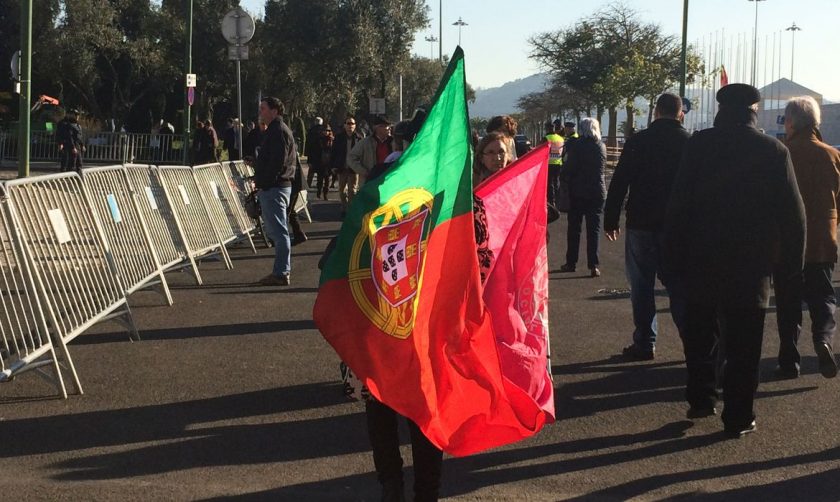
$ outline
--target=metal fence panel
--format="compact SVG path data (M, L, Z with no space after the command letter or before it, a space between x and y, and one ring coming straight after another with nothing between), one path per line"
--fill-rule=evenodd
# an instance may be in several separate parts
M233 235L234 240L247 240L252 249L256 253L252 239L251 234L255 227L252 221L248 217L236 192L236 188L229 170L219 163L213 163L194 167L195 177L204 196L208 202L208 206L213 208L212 213L220 235Z
M168 304L172 305L172 298L145 222L142 217L136 195L129 183L126 171L122 165L84 169L83 180L92 204L96 210L125 286L129 294L152 285L160 285Z
M6 185L10 215L20 238L22 251L31 268L37 290L49 322L63 344L67 344L94 324L105 320L122 318L132 337L139 339L112 254L93 209L89 204L81 178L74 172L9 181Z
M149 229L154 245L165 271L186 267L190 267L197 283L201 285L203 281L197 266L188 248L185 233L168 197L158 173L152 165L126 164L125 166L131 186L137 195L141 211Z
M179 225L183 232L189 255L196 259L209 254L220 253L228 269L232 269L232 264L228 255L222 235L218 232L212 216L194 175L192 168L184 166L158 166L156 170Z
M91 133L83 131L85 150L82 155L83 161L125 163L143 162L177 164L183 161L184 149L184 139L182 135L114 132L97 132ZM35 161L57 161L60 156L54 131L32 131L30 135L30 160ZM0 158L16 159L18 154L17 136L8 132L0 132Z
M47 365L52 365L55 376L52 379L62 397L67 398L67 393L52 340L49 333L47 322L40 300L37 295L29 265L22 257L20 241L8 215L5 193L0 184L0 308L0 370L0 382L7 382L21 373ZM64 352L65 358L72 369L72 362L68 353Z

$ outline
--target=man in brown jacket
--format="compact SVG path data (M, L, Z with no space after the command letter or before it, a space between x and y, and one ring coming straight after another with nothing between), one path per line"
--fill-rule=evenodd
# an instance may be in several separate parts
M777 316L780 344L776 376L782 378L795 378L799 376L800 355L797 349L797 342L801 331L802 317L801 302L807 302L812 322L812 336L821 374L828 379L837 376L837 367L832 347L832 341L835 330L834 314L837 302L832 282L838 249L837 239L838 209L840 205L840 152L821 141L819 130L820 120L820 107L812 97L791 98L786 107L785 116L786 145L789 149L806 214L806 246L803 272L789 281L776 276Z

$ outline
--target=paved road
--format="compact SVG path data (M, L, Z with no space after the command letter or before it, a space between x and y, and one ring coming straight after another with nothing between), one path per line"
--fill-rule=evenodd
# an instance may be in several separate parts
M306 226L311 240L294 249L292 287L262 288L251 285L271 268L271 250L235 249L233 271L214 261L201 264L206 286L196 288L186 273L168 274L176 305L166 308L155 292L140 292L130 299L144 341L132 343L116 325L101 325L74 341L71 348L86 394L55 401L47 384L32 373L0 387L0 488L7 497L35 500L379 500L361 405L344 401L338 382L338 359L316 331L310 317L318 280L316 263L327 241L338 229L338 204L331 201L312 203L315 222ZM558 421L530 440L469 458L445 458L443 495L454 500L786 500L840 501L840 434L838 380L827 381L819 375L810 343L803 343L803 376L797 381L773 382L770 378L777 346L774 315L768 315L758 410L759 432L740 441L723 441L719 420L686 421L681 389L685 377L679 340L667 313L667 298L660 297L662 334L655 362L627 363L615 357L631 336L631 311L623 271L623 243L603 243L603 277L556 273L562 263L564 223L553 224L550 251L551 324Z

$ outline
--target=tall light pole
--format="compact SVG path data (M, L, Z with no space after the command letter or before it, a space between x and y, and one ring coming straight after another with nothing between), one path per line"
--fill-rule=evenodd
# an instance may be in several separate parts
M753 49L752 64L752 72L751 85L756 86L756 77L757 55L757 38L758 16L758 3L765 0L748 0L756 3L755 12L754 39Z
M21 50L19 60L19 76L15 76L19 81L19 127L18 150L18 177L29 177L30 145L31 67L32 22L33 0L24 0L21 4L21 33L20 38Z
M459 34L458 44L460 47L461 43L461 31L464 26L468 26L468 23L464 22L460 16L457 21L453 23L453 26L458 26Z
M681 97L685 97L686 90L687 58L687 38L688 18L689 0L684 0L683 22L682 31L682 40L681 63L680 89L679 93Z
M433 53L434 43L438 41L438 38L433 35L430 35L425 37L425 41L430 42L430 59L433 59Z
M439 61L442 66L443 63L442 48L443 44L442 31L442 17L443 19L442 10L442 0L439 0L439 33L438 38L440 42L439 47Z
M189 98L189 89L185 87L184 108L184 112L183 116L184 120L184 141L182 146L183 152L182 160L184 165L189 165L190 138L191 128L191 104ZM187 0L188 9L186 46L185 50L186 70L187 75L192 75L192 52L193 18L193 0Z
M803 30L797 26L794 21L791 26L785 29L786 31L790 31L792 35L791 64L791 81L793 81L794 69L795 45L795 35L797 31Z

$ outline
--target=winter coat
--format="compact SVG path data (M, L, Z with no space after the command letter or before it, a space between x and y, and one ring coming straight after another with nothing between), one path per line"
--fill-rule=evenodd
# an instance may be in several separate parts
M713 128L700 131L690 138L685 148L673 187L665 219L665 267L685 288L689 301L738 308L767 307L770 278L777 260L780 274L790 277L802 270L805 233L805 215L788 150L782 143L756 129L756 114L752 110L723 108L718 114Z
M297 162L297 148L291 131L279 116L269 124L262 139L255 167L255 179L257 188L268 189L275 187L287 187L292 186Z
M654 121L649 128L637 133L626 141L610 184L605 207L604 222L604 229L611 232L620 228L620 213L624 199L629 189L626 206L626 225L628 229L652 231L661 231L671 189L685 145L690 135L683 127L678 120L662 118Z
M837 241L838 207L840 207L840 151L822 142L816 129L806 131L796 132L787 139L786 145L789 149L798 186L805 208L807 230L806 234L805 263L837 263Z
M606 146L601 142L589 137L583 137L567 144L567 155L562 174L568 182L572 211L586 211L599 209L603 206L606 196L606 192L604 175L606 164Z

